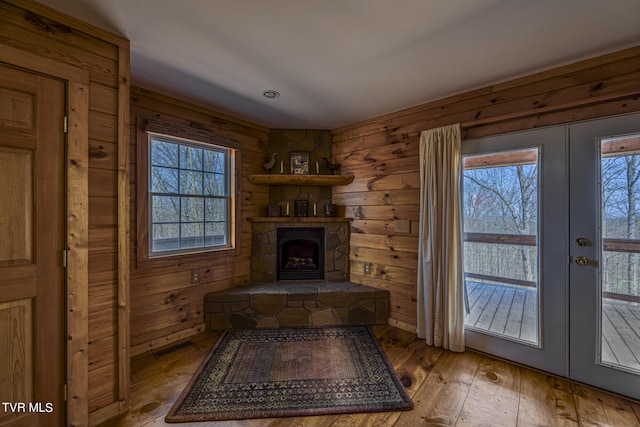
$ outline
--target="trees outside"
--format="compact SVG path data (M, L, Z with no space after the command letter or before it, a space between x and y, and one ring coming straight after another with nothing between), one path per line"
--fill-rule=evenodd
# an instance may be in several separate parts
M483 162L490 166L465 169L463 177L463 221L465 233L531 236L538 236L538 215L539 183L537 163L509 164L500 164L500 153L486 156ZM640 253L625 244L640 244L640 154L611 148L611 143L602 158L601 167L601 214L602 236L605 242L615 239L629 249L617 250L603 250L601 268L603 291L608 292L640 296ZM504 278L537 282L538 272L538 253L537 246L472 242L466 241L464 245L464 272ZM624 146L619 140L614 140L616 144ZM515 157L512 151L510 158Z
M640 240L640 222L638 216L640 209L640 154L621 154L603 157L601 170L602 226L602 238L607 239ZM603 287L604 291L639 296L640 292L640 279L639 275L640 253L632 252L603 251L602 270Z
M509 235L538 236L538 193L539 183L537 162L528 164L502 165L464 170L463 221L465 233L487 233ZM536 282L538 275L537 247L511 244L495 244L472 242L465 242L464 265L465 272ZM500 158L498 154L488 156L487 163L492 164L491 157Z

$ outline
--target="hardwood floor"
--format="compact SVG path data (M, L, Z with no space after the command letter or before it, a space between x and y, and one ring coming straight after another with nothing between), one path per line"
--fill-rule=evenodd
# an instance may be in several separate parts
M217 339L218 333L204 332L194 337L184 345L170 352L145 355L132 360L131 411L122 418L105 423L100 427L159 426L168 425L214 427L244 426L249 427L312 426L409 426L640 426L640 402L630 400L589 387L474 352L454 353L426 346L416 335L396 328L386 326L373 328L387 356L400 376L409 378L411 382L407 389L414 401L415 407L412 411L348 415L176 424L165 424L163 418Z

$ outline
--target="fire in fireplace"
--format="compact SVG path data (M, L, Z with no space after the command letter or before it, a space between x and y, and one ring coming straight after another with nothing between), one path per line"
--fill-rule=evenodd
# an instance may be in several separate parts
M324 279L324 227L310 227L306 228L277 228L277 280L299 280Z

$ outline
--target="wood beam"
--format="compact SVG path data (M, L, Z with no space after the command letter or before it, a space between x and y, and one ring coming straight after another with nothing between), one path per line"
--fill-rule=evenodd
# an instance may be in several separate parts
M512 166L530 164L536 164L538 159L537 150L533 149L531 150L507 152L503 153L470 157L464 157L463 164L465 170L497 167Z

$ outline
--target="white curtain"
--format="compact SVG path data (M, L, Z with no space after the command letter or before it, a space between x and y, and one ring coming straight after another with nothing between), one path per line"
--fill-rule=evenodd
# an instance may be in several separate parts
M464 351L464 317L461 210L461 153L461 139L460 124L421 132L420 142L420 231L419 229L417 307L418 311L417 328L418 337L426 339L428 345L455 351Z

